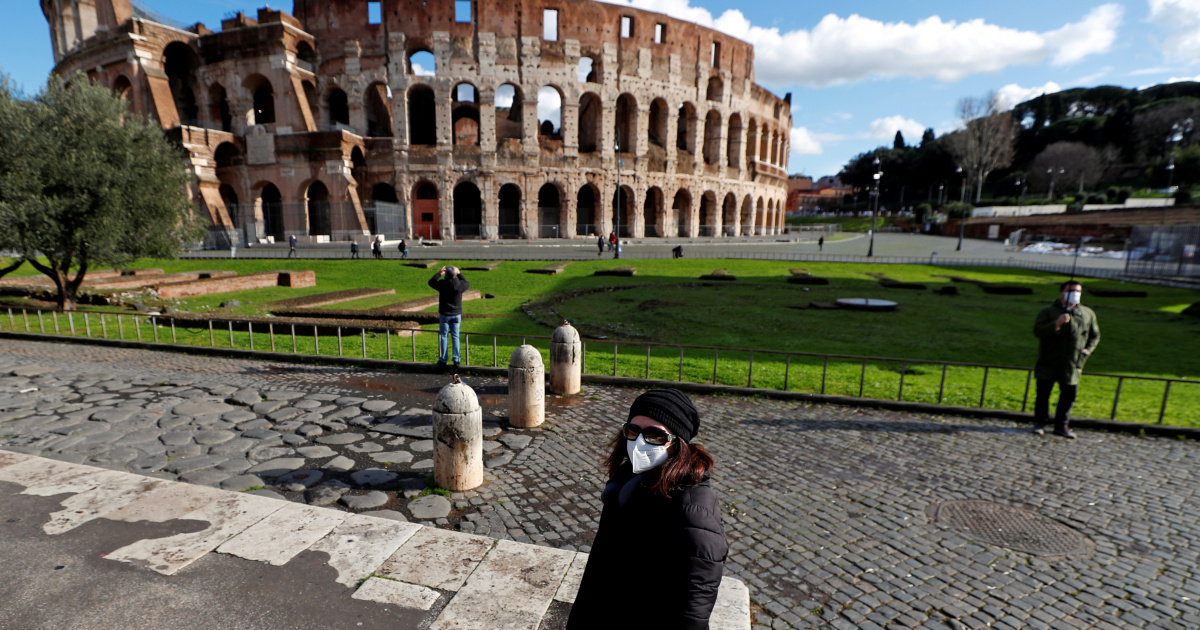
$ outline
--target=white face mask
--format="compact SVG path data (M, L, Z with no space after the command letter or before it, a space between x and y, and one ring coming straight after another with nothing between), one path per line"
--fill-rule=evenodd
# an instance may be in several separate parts
M1081 291L1072 291L1065 293L1065 303L1069 305L1076 305L1080 304L1081 295Z
M662 464L668 458L667 445L655 446L646 444L642 436L638 435L636 441L632 442L627 441L627 450L634 474L638 474L652 469Z

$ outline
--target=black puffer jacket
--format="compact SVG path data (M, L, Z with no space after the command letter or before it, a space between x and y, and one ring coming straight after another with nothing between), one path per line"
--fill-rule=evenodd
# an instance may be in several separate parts
M616 479L609 481L603 493L603 507L599 527L567 626L568 630L707 630L728 552L718 500L707 478L696 485L677 489L664 498L643 485L645 475L634 476L627 461Z

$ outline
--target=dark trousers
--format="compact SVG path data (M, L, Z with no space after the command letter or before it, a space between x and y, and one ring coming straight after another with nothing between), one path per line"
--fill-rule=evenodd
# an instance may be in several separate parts
M1058 382L1060 395L1057 403L1055 419L1055 428L1060 430L1066 428L1069 420L1069 415L1077 394L1077 385L1071 385ZM1037 379L1036 384L1036 394L1034 412L1036 425L1045 425L1049 419L1049 399L1056 381Z

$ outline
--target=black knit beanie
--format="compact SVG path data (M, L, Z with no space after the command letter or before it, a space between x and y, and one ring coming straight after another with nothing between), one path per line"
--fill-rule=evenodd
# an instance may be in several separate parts
M645 416L661 422L671 433L688 443L698 433L700 422L698 411L686 395L675 389L653 389L645 392L636 398L629 411L628 420L632 420L636 416Z

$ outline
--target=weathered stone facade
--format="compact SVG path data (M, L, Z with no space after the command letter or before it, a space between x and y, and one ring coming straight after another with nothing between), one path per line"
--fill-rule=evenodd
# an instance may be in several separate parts
M196 172L195 197L219 231L236 227L247 240L296 234L303 240L366 238L373 233L414 238L581 237L618 230L629 237L772 234L780 230L785 209L791 97L780 99L754 83L753 47L728 35L652 12L585 0L450 1L396 0L294 0L294 15L268 9L224 20L218 33L199 24L180 30L135 13L127 0L40 0L52 33L57 73L83 72L127 97L132 110L156 120L188 150L188 166Z

